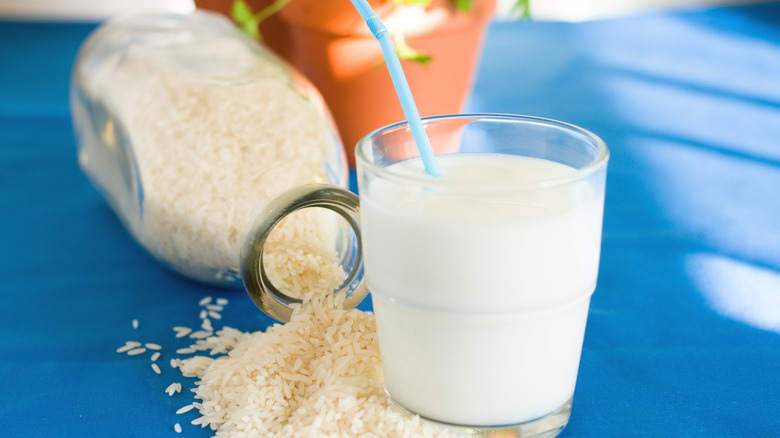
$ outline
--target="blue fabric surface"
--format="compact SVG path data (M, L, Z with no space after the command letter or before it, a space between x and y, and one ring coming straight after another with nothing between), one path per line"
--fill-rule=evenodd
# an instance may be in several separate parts
M467 111L518 113L553 118L579 125L600 135L611 148L600 277L591 308L571 421L561 436L572 437L749 437L780 436L780 5L773 4L665 13L585 23L497 22L490 30ZM270 324L243 292L217 289L188 281L161 268L132 240L78 169L67 103L70 68L78 46L94 24L0 23L0 275L0 435L12 437L45 436L165 436L173 433L173 423L180 422L188 436L210 436L210 432L187 424L196 414L175 415L175 411L192 400L188 393L169 397L162 391L174 380L193 386L166 365L174 350L187 344L173 336L172 325L198 325L198 300L209 294L230 299L222 321L241 330L259 330ZM128 357L114 351L128 339L162 344L162 376L152 372L148 356Z

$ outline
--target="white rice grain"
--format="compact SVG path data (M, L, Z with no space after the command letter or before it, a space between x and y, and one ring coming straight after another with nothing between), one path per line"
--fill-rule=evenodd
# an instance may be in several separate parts
M142 354L147 351L146 348L140 347L139 348L135 348L128 351L127 352L128 355L133 356L137 355Z
M162 347L158 344L152 343L145 343L144 345L147 349L154 350L161 350Z
M190 404L183 407L182 407L176 411L176 414L182 414L188 412L194 408L195 407L194 404Z
M203 339L209 337L213 335L213 331L199 330L201 331L196 331L191 333L189 336L192 339Z
M156 374L161 374L161 370L157 364L152 362L151 367Z
M192 332L192 329L187 327L177 326L172 328L176 333L176 338L180 338L184 337L188 335Z
M182 433L182 429L179 423L177 423L174 425L174 429L176 433Z
M133 349L142 345L142 343L134 341L126 341L125 345L121 347L119 347L116 351L119 353L123 353Z
M151 361L157 361L161 354L159 351L154 353L153 353L151 357Z

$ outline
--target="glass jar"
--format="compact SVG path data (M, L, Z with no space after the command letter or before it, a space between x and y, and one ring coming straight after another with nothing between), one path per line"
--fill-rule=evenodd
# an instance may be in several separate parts
M304 77L238 30L223 16L200 11L184 15L139 15L107 22L87 37L76 58L71 81L71 109L81 169L106 200L132 236L162 264L187 277L214 285L241 286L243 278L253 270L280 283L298 284L298 289L310 287L305 281L320 281L333 267L333 256L347 278L339 285L355 291L363 275L354 268L357 237L348 214L338 211L347 222L327 217L326 209L307 209L281 223L267 220L273 199L292 188L295 197L317 192L319 184L346 187L349 178L343 148L321 96ZM269 232L276 227L264 244L265 261L278 267L265 275L262 264L241 272L242 245L248 249L243 258L259 260L248 237ZM301 284L301 268L281 269L286 263L316 265L317 257L322 264ZM256 229L265 223L266 231Z

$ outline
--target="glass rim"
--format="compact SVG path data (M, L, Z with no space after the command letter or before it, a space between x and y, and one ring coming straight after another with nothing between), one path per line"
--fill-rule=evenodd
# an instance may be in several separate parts
M372 144L371 139L382 133L394 130L409 124L406 120L398 122L373 130L359 140L355 148L356 163L384 178L407 184L425 185L429 187L456 188L474 191L511 187L513 189L524 187L543 188L563 185L581 180L605 167L610 154L605 142L598 136L590 131L572 124L542 117L497 113L465 113L461 114L422 117L423 125L452 120L468 120L494 122L519 122L529 124L533 124L562 129L572 134L583 136L592 141L597 150L597 154L589 163L569 174L562 176L530 179L509 184L489 182L485 183L471 182L448 181L425 174L421 176L395 173L387 170L387 166L383 166L375 163L369 159L364 150Z

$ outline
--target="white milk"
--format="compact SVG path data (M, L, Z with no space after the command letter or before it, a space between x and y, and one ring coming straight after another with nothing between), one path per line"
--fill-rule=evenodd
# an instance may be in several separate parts
M446 189L396 184L389 179L373 179L361 195L364 255L368 286L372 294L387 389L393 400L419 415L448 423L483 426L521 423L542 417L566 404L573 396L590 297L596 286L604 193L586 180L546 189L502 191L539 178L564 177L575 169L545 160L497 154L459 154L436 157L444 175L436 181L446 184L464 183L448 194ZM388 172L425 177L419 160L391 165ZM474 194L478 184L495 183L489 194Z

